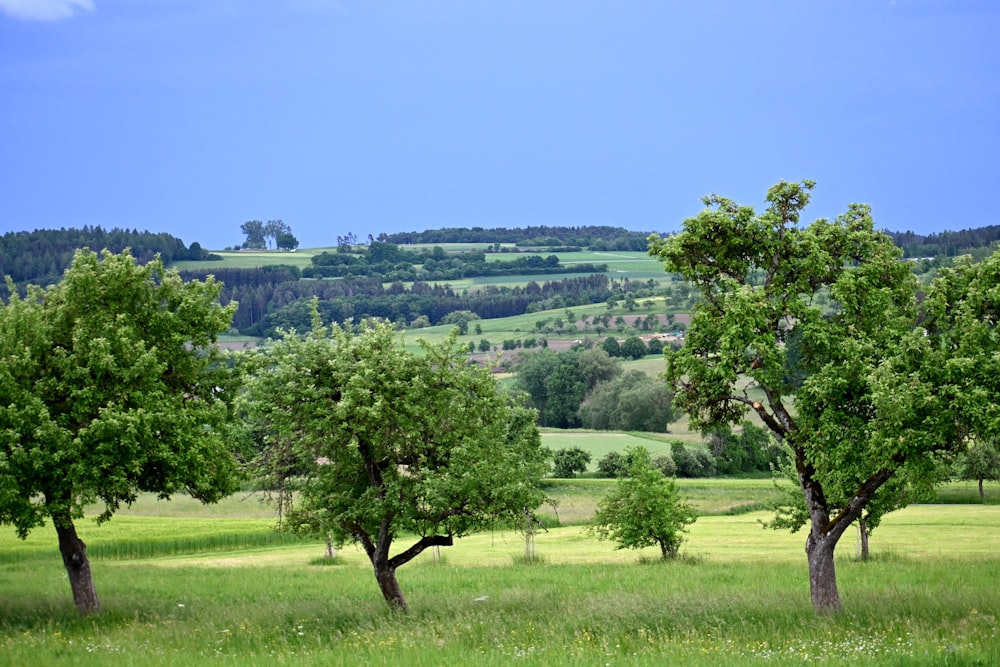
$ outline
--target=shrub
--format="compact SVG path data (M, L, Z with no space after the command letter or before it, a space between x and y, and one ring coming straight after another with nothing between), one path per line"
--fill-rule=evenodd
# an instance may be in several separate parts
M575 477L577 473L585 472L590 462L591 458L590 453L577 447L560 449L556 451L553 458L554 465L553 476L561 478L570 478Z

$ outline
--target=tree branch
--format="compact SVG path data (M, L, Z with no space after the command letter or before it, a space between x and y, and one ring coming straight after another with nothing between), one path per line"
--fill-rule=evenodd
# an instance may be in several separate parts
M453 546L453 537L449 535L443 536L441 535L423 536L416 544L388 560L390 568L397 568L410 561L426 549L435 546Z

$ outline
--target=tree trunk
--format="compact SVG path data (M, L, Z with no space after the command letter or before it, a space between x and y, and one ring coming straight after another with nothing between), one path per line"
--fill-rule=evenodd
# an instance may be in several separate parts
M858 519L859 535L859 560L866 561L869 559L869 533L866 520L863 517Z
M78 537L71 517L68 510L53 515L53 521L58 537L60 550L70 583L74 601L79 611L85 615L99 610L100 604L94 585L89 562L86 553L85 543Z
M981 477L978 481L978 489L981 501L985 502L984 481Z
M811 532L807 539L806 548L810 579L811 600L815 611L819 613L835 613L840 611L841 607L837 585L834 558L834 552L837 540L827 536L817 540Z
M375 564L375 575L384 598L392 609L404 612L408 612L408 606L402 592L397 580L395 568L384 564Z

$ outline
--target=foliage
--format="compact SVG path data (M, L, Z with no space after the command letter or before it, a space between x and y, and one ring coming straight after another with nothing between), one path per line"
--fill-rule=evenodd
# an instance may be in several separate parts
M582 425L589 429L657 432L667 432L669 423L674 420L670 394L665 385L641 371L631 370L608 380L596 384L579 407L579 413Z
M374 241L367 248L355 253L341 245L335 253L324 251L311 258L312 266L303 271L306 277L314 278L376 276L386 281L444 281L475 277L580 273L605 273L608 269L607 265L587 262L574 262L563 266L556 255L541 256L536 254L528 254L503 261L488 261L485 253L479 250L447 253L439 247L417 251L401 248L394 243Z
M577 447L556 450L553 456L553 476L559 478L571 478L586 471L591 459L591 454Z
M728 425L719 426L708 431L709 448L716 461L717 472L721 475L735 475L743 473L757 473L768 472L781 463L780 448L776 446L767 430L748 421L743 421L739 433L734 433Z
M457 310L447 314L440 322L442 324L452 324L458 327L459 334L464 335L468 333L468 326L469 322L481 319L478 315L468 310Z
M616 451L610 451L597 462L597 469L600 476L606 478L616 478L625 475L628 467L629 462L623 453Z
M960 377L957 368L984 370L995 346L994 333L976 325L963 306L972 274L952 275L953 290L932 290L928 295L927 329L917 327L916 279L886 235L875 231L868 206L855 204L833 222L819 220L804 228L798 224L813 182L775 184L768 193L765 213L715 195L705 198L706 211L684 222L684 231L670 239L651 238L651 253L663 260L666 270L683 275L700 293L683 348L668 353L667 378L676 390L676 403L690 415L691 426L703 428L739 423L749 408L790 448L811 521L807 543L813 604L820 611L840 609L832 554L838 540L886 482L905 468L914 479L932 468L934 452L960 446L963 428L973 428L989 399L975 407L961 392L982 398L982 386L996 381L977 371ZM789 380L786 343L794 331L802 333L802 364L807 376L800 387ZM765 394L763 403L749 397L747 387L758 386ZM794 415L785 403L794 396ZM831 305L825 308L818 304L822 295ZM974 338L979 348L964 344ZM836 490L854 490L842 496Z
M888 232L894 243L904 251L904 256L910 258L929 258L948 257L953 258L970 253L978 249L989 248L991 253L1000 239L1000 225L989 225L980 228L938 232L927 234L918 234L911 231L901 232Z
M994 481L1000 481L1000 450L995 439L990 440L978 440L971 445L966 453L960 469L960 479L978 482L980 499L985 499L985 492L982 483L987 480Z
M601 348L611 357L621 357L621 347L617 340L614 336L608 336L601 344Z
M647 347L640 337L636 336L629 336L621 345L621 356L626 359L631 359L633 360L640 359L647 355L648 351Z
M72 262L77 249L90 248L96 251L106 249L116 254L128 249L139 262L146 263L159 256L165 264L180 260L197 261L219 258L203 250L196 241L187 249L182 240L169 234L113 228L107 231L100 226L84 226L80 229L40 230L29 232L8 232L0 236L0 276L10 276L20 289L23 297L24 288L28 283L45 286L58 282ZM0 284L0 297L9 297L6 284Z
M158 259L140 267L128 252L118 255L80 250L60 283L45 290L32 286L23 300L15 295L0 310L0 438L0 522L12 524L22 538L50 516L56 528L77 604L83 612L98 608L83 543L77 539L73 520L83 516L83 506L99 500L104 506L98 520L108 520L121 505L131 503L139 492L152 491L165 498L183 489L209 503L235 490L234 461L224 435L229 413L229 375L217 352L216 335L228 329L233 310L218 304L219 285L213 281L185 283Z
M301 463L309 472L301 494L300 510L315 532L331 531L339 545L349 540L360 543L371 562L384 597L391 607L407 608L394 571L429 547L451 545L453 539L498 521L512 521L535 509L544 499L537 485L549 466L534 423L536 414L499 389L489 370L467 364L454 335L441 345L422 344L422 354L409 353L388 323L367 322L355 327L321 327L318 322L304 339L289 333L269 347L249 354L245 362L247 380L246 409L267 425L275 442L293 438ZM391 545L401 534L416 535L415 543L390 558Z
M701 445L674 441L671 445L672 458L675 464L677 477L698 478L715 477L716 473L716 462L709 451Z
M631 231L619 227L597 226L564 227L542 225L519 228L447 228L426 230L421 232L408 232L380 235L380 240L403 244L485 243L494 244L516 244L523 247L560 246L588 247L595 250L644 250L647 233Z
M676 558L687 526L695 522L697 515L692 507L681 500L675 483L652 465L649 452L642 448L634 448L627 451L626 458L630 461L626 476L618 478L615 488L599 504L595 517L594 529L600 538L615 541L618 548L635 549L658 545L663 559Z
M611 379L622 372L617 362L611 360L603 350L575 350L558 353L547 348L537 351L524 354L517 367L516 386L529 395L529 404L539 411L539 425L560 428L572 428L580 425L580 406L588 392L599 383Z
M243 248L256 249L262 249L266 247L266 238L267 236L264 223L259 220L248 220L241 225L241 232L246 236L246 240L242 245Z
M299 246L299 240L290 232L284 232L278 234L275 239L276 249L293 250Z
M276 247L282 247L278 242L279 237L291 237L294 241L294 237L291 234L291 227L280 219L271 219L263 227L263 234L265 238L271 239L274 243Z
M625 454L612 450L599 460L597 465L599 476L606 478L615 478L627 475L629 467L633 464L632 454L634 450L630 448ZM666 476L673 477L676 472L676 466L671 455L659 454L650 458L651 465Z
M238 301L239 306L233 325L247 335L274 337L281 328L308 329L310 325L311 299L318 298L323 321L336 322L374 317L407 323L426 317L429 322L436 323L453 311L470 311L484 319L522 315L553 300L574 304L602 302L612 290L624 289L621 283L610 281L606 275L597 274L514 287L484 285L471 292L456 292L450 286L416 281L407 287L400 281L387 285L378 277L352 277L341 280L300 280L309 271L287 266L267 266L256 269L238 269L188 270L184 277L202 279L213 274L224 283L223 302Z

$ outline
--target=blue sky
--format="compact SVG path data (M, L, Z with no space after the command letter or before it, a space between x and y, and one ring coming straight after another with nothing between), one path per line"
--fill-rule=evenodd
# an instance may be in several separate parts
M0 0L0 232L95 225L165 231L214 249L241 242L241 222L282 218L305 247L331 245L343 233L374 234L449 226L610 225L669 233L702 208L700 197L713 192L760 207L768 187L780 179L818 181L806 219L837 216L852 201L870 202L880 228L926 232L999 224L1000 154L1000 2L955 0L595 1L589 0Z

